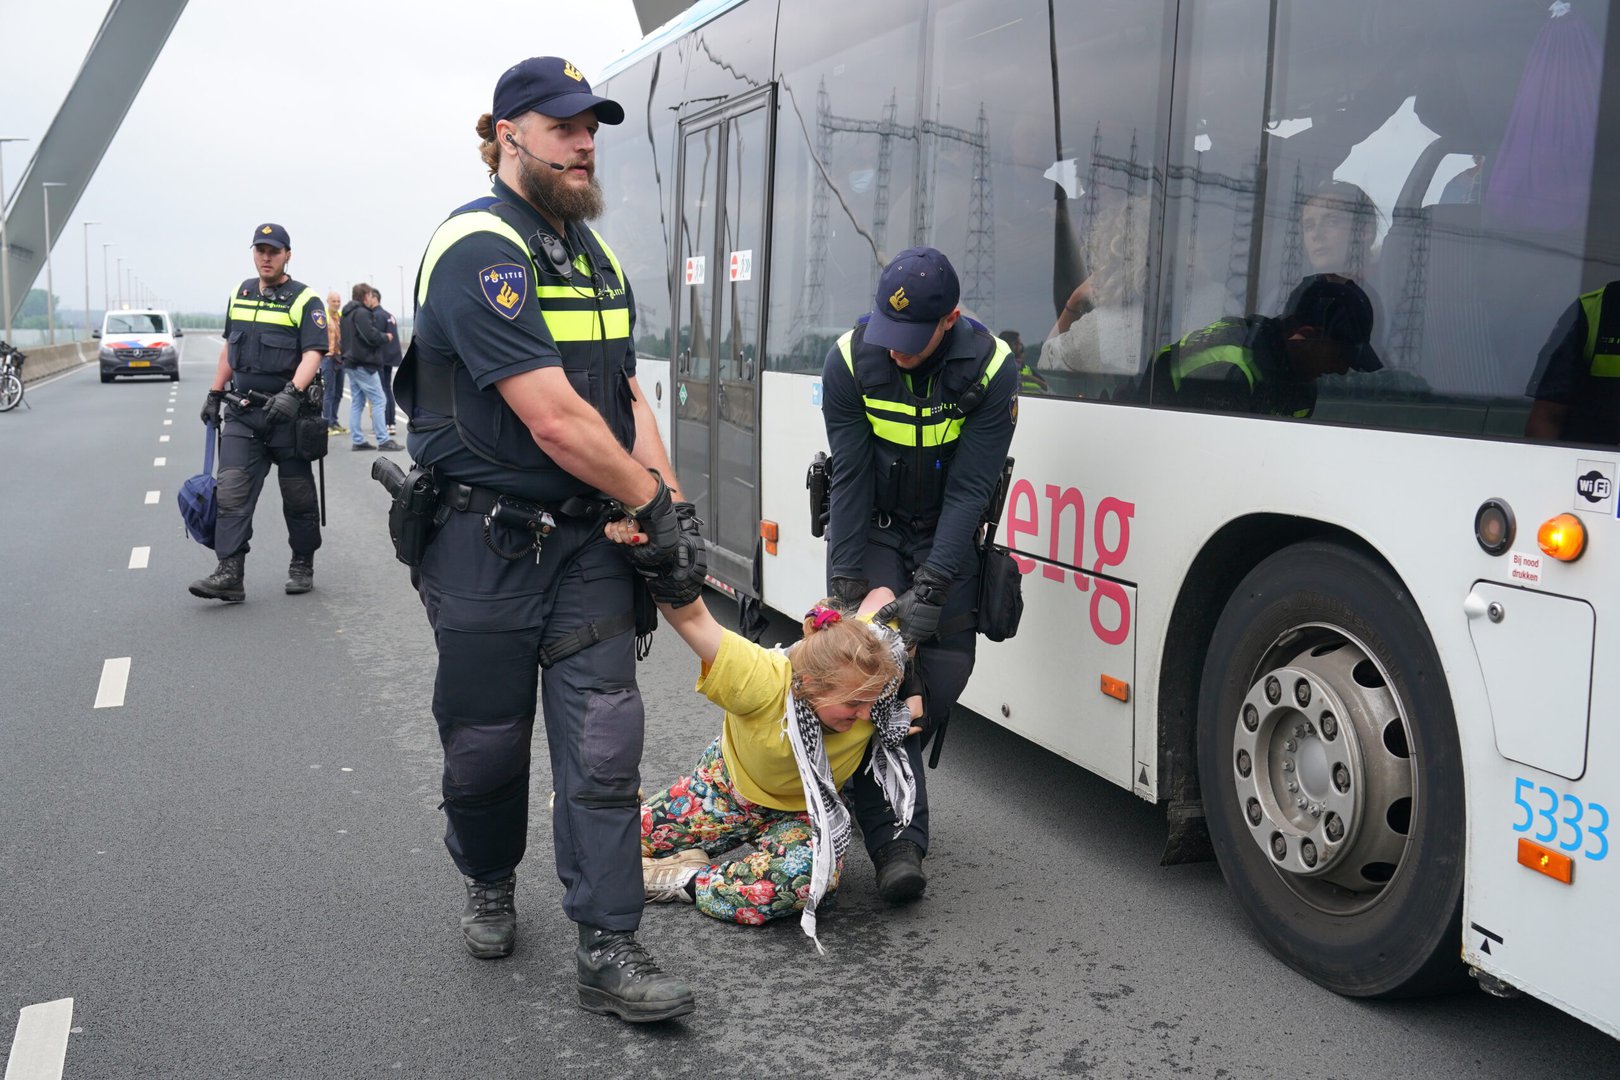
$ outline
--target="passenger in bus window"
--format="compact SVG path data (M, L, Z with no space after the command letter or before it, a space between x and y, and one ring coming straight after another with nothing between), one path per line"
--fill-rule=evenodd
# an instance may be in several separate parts
M1147 396L1153 403L1182 408L1308 418L1315 409L1317 379L1323 375L1377 371L1383 366L1371 344L1374 311L1365 291L1353 281L1338 275L1321 274L1308 277L1293 290L1281 316L1228 316L1159 350L1149 371Z
M872 621L871 613L895 598L889 589L869 593L862 616L847 616L829 600L816 604L803 618L803 639L784 650L766 648L720 626L699 596L680 606L659 602L659 611L702 662L696 689L724 710L721 733L703 752L693 770L647 800L641 809L641 847L645 895L648 902L684 902L721 921L757 926L801 912L801 927L821 949L816 930L818 904L837 885L851 838L850 814L840 793L865 759L871 758L877 781L904 825L914 812L916 779L903 742L920 730L921 698L902 691L905 647L897 632ZM616 543L645 543L631 521L617 521L604 530ZM737 859L720 859L745 844L753 849Z
M1371 272L1380 217L1378 208L1358 185L1342 181L1332 181L1310 194L1301 209L1301 243L1313 274L1338 274L1362 281Z
M957 271L938 249L923 247L903 251L882 271L872 311L841 337L826 358L822 373L824 421L830 449L829 590L839 602L853 609L872 587L890 587L899 597L879 613L881 620L896 619L907 644L916 646L915 662L922 684L929 729L906 740L906 750L917 778L916 811L905 824L864 768L854 776L852 799L883 897L894 904L917 899L927 884L922 865L929 841L928 801L921 766L921 745L931 734L937 740L972 671L975 653L974 617L981 563L974 542L1005 462L1016 422L1019 378L1008 344L960 313Z
M1148 199L1137 194L1097 213L1083 240L1084 263L1090 273L1069 293L1041 347L1036 366L1045 373L1066 372L1138 377L1141 369L1140 353L1141 309L1149 273L1146 239Z
M1579 297L1560 317L1541 355L1527 394L1535 399L1524 432L1530 438L1620 445L1620 282L1614 282Z

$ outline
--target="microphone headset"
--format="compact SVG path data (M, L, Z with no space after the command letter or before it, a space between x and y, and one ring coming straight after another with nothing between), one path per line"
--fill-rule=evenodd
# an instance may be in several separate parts
M558 172L566 172L567 166L544 159L538 157L516 142L509 131L505 136L506 141L521 153L534 160Z

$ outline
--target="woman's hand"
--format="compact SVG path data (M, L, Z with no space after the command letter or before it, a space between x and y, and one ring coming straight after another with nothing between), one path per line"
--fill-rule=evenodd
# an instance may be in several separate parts
M647 543L647 535L636 528L636 521L626 518L609 522L604 528L604 536L615 543L635 546Z
M923 698L919 695L911 695L904 700L914 720L920 720L924 715ZM913 735L921 733L923 729L920 724L913 724L908 731L908 735Z

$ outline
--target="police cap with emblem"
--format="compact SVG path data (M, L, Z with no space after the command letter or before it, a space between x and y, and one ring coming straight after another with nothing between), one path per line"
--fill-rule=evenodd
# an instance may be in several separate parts
M262 244L269 245L282 249L290 249L290 239L286 229L279 224L265 223L256 227L251 242L251 246L256 246Z
M864 331L863 342L906 355L917 355L928 345L940 320L957 308L961 289L956 272L944 254L933 247L915 247L902 252L889 263L880 277L872 313Z
M492 115L493 120L511 119L529 111L536 111L548 116L559 118L571 117L592 108L599 122L614 125L623 123L625 113L619 103L592 94L589 83L574 65L561 57L543 56L526 59L508 69L500 78L494 92Z
M1317 329L1323 337L1346 346L1349 366L1363 372L1379 371L1383 366L1371 343L1375 319L1374 307L1365 291L1351 279L1335 274L1318 274L1307 277L1290 293L1281 318L1295 326L1308 326Z

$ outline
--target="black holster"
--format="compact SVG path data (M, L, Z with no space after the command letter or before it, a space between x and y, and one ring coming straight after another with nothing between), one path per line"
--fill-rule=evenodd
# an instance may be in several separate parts
M420 566L431 538L448 518L451 508L441 503L438 489L430 470L414 465L408 474L388 459L379 457L373 462L372 475L392 496L388 517L388 527L398 560L411 568Z

